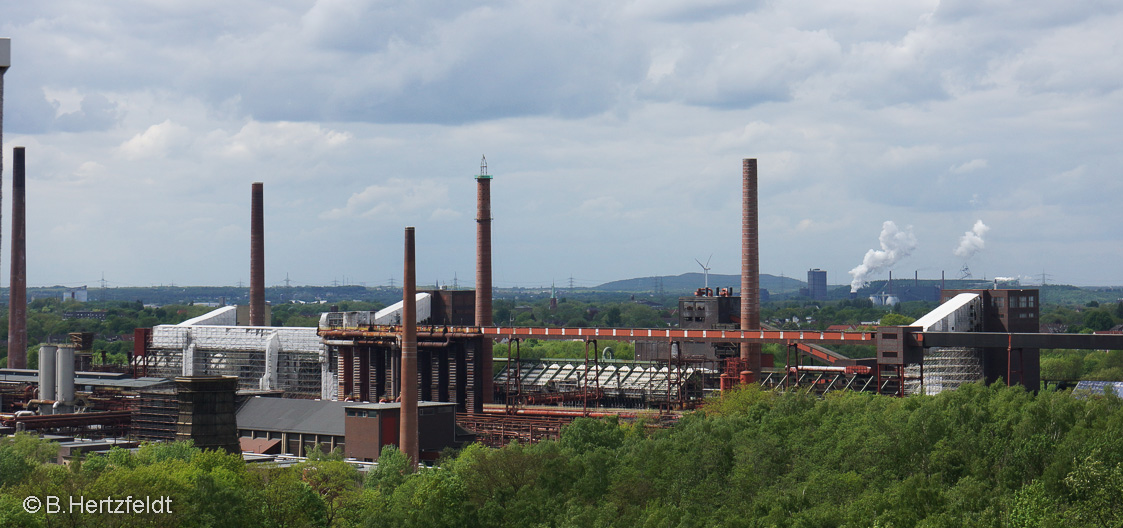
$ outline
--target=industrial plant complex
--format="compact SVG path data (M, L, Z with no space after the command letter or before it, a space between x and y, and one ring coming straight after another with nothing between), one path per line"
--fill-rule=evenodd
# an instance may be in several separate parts
M823 331L777 329L762 324L757 159L742 160L741 271L739 288L705 288L677 300L677 324L662 328L607 328L497 325L493 319L491 176L484 161L476 177L476 273L474 290L416 289L415 228L403 226L403 299L379 311L324 310L316 327L272 327L265 297L264 183L253 183L250 190L250 281L248 306L224 306L179 324L136 329L129 364L119 372L93 372L89 334L71 333L68 342L41 345L37 369L28 369L25 210L27 151L14 147L11 204L11 274L7 368L0 369L0 434L32 430L62 440L66 454L189 438L197 446L263 456L305 456L318 446L338 450L355 463L375 462L383 446L396 445L415 462L436 460L442 451L476 442L494 445L556 437L564 424L581 416L671 416L742 385L820 393L848 390L898 396L938 393L981 380L1041 388L1040 349L1123 349L1123 335L1041 334L1040 301L1037 289L946 289L936 292L940 305L910 325ZM586 351L582 359L523 359L520 346L528 339L579 341ZM826 271L808 270L805 296L816 301L828 298ZM615 360L600 346L607 341L635 343L635 359ZM831 349L838 345L867 345L877 352L871 357L855 358ZM784 363L761 350L766 343L785 347ZM7 57L5 38L0 46L0 102ZM880 302L894 304L890 290Z
M251 278L249 306L225 306L179 324L136 329L131 363L121 374L89 372L89 336L78 333L66 344L41 346L38 370L28 370L20 342L26 301L13 279L9 365L0 372L0 422L5 431L32 430L76 438L78 449L99 450L90 438L109 437L128 442L192 439L195 444L250 454L303 456L317 445L339 450L358 463L375 461L382 445L399 445L416 460L434 460L441 450L477 441L499 446L513 439L531 441L556 436L562 425L579 416L673 413L694 407L705 398L743 384L818 392L848 390L893 395L932 394L980 380L1018 384L1035 391L1040 385L1039 348L1123 348L1123 335L1039 334L1039 297L1034 289L943 290L939 307L909 326L879 327L875 330L795 331L765 327L760 321L756 159L743 160L742 273L741 290L704 288L678 300L678 324L667 328L505 327L492 323L490 177L484 165L477 177L477 277L475 290L415 290L413 228L406 228L403 300L376 312L327 310L321 314L318 327L269 327L269 307L264 300L263 184L251 186ZM586 351L584 360L523 360L519 347L525 339L581 341ZM24 276L22 192L13 195L13 278ZM635 360L608 358L597 342L635 342ZM876 357L850 358L830 348L850 343L875 347ZM826 296L826 272L808 271L808 296ZM784 346L788 352L785 364L777 364L760 347L767 342ZM16 148L16 183L24 181L24 149Z

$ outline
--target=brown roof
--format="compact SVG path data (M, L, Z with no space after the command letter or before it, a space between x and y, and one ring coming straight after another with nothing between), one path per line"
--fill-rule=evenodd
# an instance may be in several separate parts
M272 439L256 438L240 437L240 447L242 452L250 452L260 454L280 454L280 450L281 439Z

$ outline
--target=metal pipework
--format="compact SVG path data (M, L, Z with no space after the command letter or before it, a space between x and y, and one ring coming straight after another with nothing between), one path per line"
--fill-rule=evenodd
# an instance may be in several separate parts
M492 304L492 261L490 191L491 175L487 174L486 159L482 159L480 174L476 176L477 186L477 256L475 306L475 323L477 327L487 327L493 325ZM481 340L481 346L476 363L478 380L482 386L483 403L492 401L493 390L492 369L492 341L486 338ZM481 411L483 406L477 405Z
M743 159L743 212L742 235L741 313L741 330L758 330L760 325L759 258L757 172L757 159ZM741 359L748 361L748 370L754 376L761 372L761 345L756 343L742 343L741 348Z
M399 446L402 452L409 456L415 466L419 462L418 417L417 340L416 313L415 228L406 226L405 234L404 277L403 284L401 377L402 383L400 414L401 418Z
M26 230L25 197L26 193L25 180L25 154L24 147L14 147L13 152L12 234L11 252L12 256L11 265L8 352L8 368L26 368L27 341L26 320Z
M249 317L251 326L264 326L265 301L264 296L264 239L263 216L263 182L256 182L252 184L251 197L251 249L250 258L251 262L250 281Z

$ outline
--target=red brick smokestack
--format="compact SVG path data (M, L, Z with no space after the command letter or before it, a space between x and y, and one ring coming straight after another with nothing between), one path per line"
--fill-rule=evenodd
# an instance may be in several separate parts
M419 460L418 417L417 341L416 332L416 290L415 251L415 227L405 227L404 279L403 284L401 377L400 436L399 443L401 451L410 457L415 466Z
M477 252L475 310L475 323L477 327L493 326L492 303L492 266L490 192L491 176L487 174L486 159L481 162L481 173L476 176L477 184ZM479 371L475 374L482 384L483 402L491 403L493 394L492 365L492 340L484 337L476 364Z
M251 199L251 255L249 315L251 326L265 326L264 273L264 239L263 216L263 182L256 182L252 184Z
M25 214L25 147L14 147L13 152L12 233L11 248L12 252L10 290L8 353L8 368L27 368L26 355L27 351L26 312L26 237Z
M743 159L743 209L742 242L741 305L741 330L760 330L759 254L757 172L757 159ZM747 370L751 372L753 382L761 370L761 345L757 343L741 343L741 359L748 361Z

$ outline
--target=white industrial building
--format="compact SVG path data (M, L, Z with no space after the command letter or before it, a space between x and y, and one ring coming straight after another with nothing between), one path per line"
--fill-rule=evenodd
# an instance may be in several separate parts
M237 307L227 306L175 325L154 326L146 359L148 375L168 377L200 375L228 375L239 377L239 390L280 390L297 397L335 399L338 384L325 346L313 327L271 327L237 326Z
M912 394L920 391L917 381L922 381L925 394L934 395L946 390L953 390L963 384L975 382L984 378L983 367L979 350L975 348L960 348L929 348L924 355L923 366L911 366L906 368L906 376L914 380L906 385L906 390ZM959 293L910 325L921 328L925 332L972 332L981 331L983 327L983 297L976 293Z

